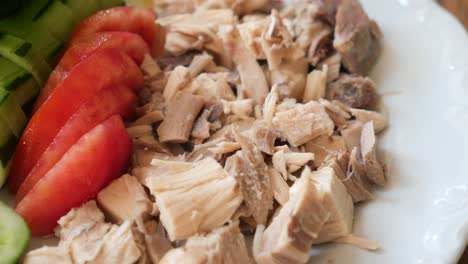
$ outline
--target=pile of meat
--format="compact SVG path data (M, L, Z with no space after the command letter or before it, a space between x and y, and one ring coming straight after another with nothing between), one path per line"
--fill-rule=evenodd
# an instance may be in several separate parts
M330 242L350 243L371 250L379 246L352 233L354 204L372 199L372 185L385 186L385 170L376 153L376 135L386 127L386 118L376 110L378 98L374 82L366 76L376 62L381 48L379 27L367 15L357 0L320 0L298 1L288 7L282 7L279 1L206 0L164 1L160 0L161 16L158 21L166 30L165 56L155 60L148 55L141 66L146 76L146 87L141 95L137 121L127 125L134 147L132 167L129 172L101 191L96 200L74 209L60 220L57 232L61 243L56 247L46 247L30 252L24 260L28 263L306 263L312 245ZM252 249L246 246L244 234L254 234Z

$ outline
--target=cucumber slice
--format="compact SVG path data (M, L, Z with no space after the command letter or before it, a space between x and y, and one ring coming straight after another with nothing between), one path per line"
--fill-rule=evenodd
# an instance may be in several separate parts
M41 13L48 8L48 6L54 1L52 0L31 0L20 10L19 10L15 17L22 20L33 21L36 17L40 16Z
M101 9L98 0L63 0L64 4L68 6L72 10L75 17L75 23L77 23L83 19L95 13L96 12Z
M34 20L45 32L49 32L55 37L63 43L65 43L70 35L75 23L74 15L71 9L58 0L54 0L47 8L38 15L36 15Z
M33 78L29 78L21 84L16 87L12 90L10 92L12 93L18 104L24 108L28 103L32 102L35 97L39 94L40 88L35 79Z
M8 172L9 166L4 166L9 164L9 159L10 161L16 146L17 140L13 134L6 121L0 116L0 188L2 187L6 179Z
M12 209L8 207L4 204L0 202L0 259L2 264L13 264L18 262L20 257L26 249L30 238L30 232L27 223Z
M8 126L16 137L19 138L21 135L21 133L25 126L27 122L26 116L21 107L16 101L12 94L7 91L3 89L0 89L0 115L6 122Z
M41 86L46 80L51 71L51 67L43 60L37 56L33 52L33 45L19 38L9 35L4 34L0 38L0 55L13 62L25 70L31 73L37 81ZM53 51L58 47L50 47L47 49L43 50L44 54L52 54L57 51Z
M101 9L105 9L110 8L116 6L121 6L125 5L125 2L122 0L98 0Z

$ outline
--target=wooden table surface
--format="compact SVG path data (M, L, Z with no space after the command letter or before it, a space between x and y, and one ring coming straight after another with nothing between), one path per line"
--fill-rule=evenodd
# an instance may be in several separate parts
M460 21L464 24L465 27L468 31L468 0L439 0L440 4L453 14L458 17ZM468 264L468 246L458 263L459 264Z

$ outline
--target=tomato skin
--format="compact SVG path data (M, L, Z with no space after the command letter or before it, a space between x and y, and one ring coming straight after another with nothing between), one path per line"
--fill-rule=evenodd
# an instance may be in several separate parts
M95 197L99 191L122 173L128 165L131 154L131 143L123 123L119 116L113 116L84 135L42 179L35 186L17 206L16 210L27 222L33 235L38 236L51 234L56 225L58 220L73 208L79 206Z
M75 28L68 45L71 45L80 38L98 32L124 31L138 34L144 39L151 48L156 47L161 44L156 42L161 38L160 34L163 34L162 30L159 31L155 21L157 17L154 11L150 9L146 9L127 6L122 6L100 11L80 22Z
M83 104L89 100L99 91L105 88L118 86L122 85L128 87L134 91L138 91L143 85L143 76L138 66L126 55L118 51L110 49L100 51L86 59L77 65L70 73L56 88L49 98L30 120L16 148L7 184L11 192L16 192L21 184L42 154L50 144L60 130L70 118Z
M65 78L75 65L94 54L100 50L108 48L118 49L131 57L137 65L141 65L145 55L150 53L150 49L144 40L139 35L128 32L104 32L102 33L95 33L84 37L77 41L66 50L60 61L50 76L45 86L36 100L33 109L35 113L39 108L47 99L50 95L55 87Z
M79 139L83 135L88 132L93 128L113 115L119 114L125 117L129 117L134 109L137 101L136 95L125 86L121 86L114 88L107 88L100 91L89 101L82 106L70 119L60 131L41 156L21 185L16 195L16 203L18 204L34 186L60 159Z

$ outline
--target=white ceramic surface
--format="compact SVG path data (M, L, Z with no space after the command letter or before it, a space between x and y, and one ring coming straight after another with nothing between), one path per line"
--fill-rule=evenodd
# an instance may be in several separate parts
M384 108L389 117L390 127L384 134L380 142L381 157L389 164L389 183L384 189L378 190L374 201L358 206L356 214L355 233L377 241L382 245L382 251L371 253L346 245L329 245L316 248L310 263L327 263L332 260L336 263L392 263L429 264L455 263L462 252L468 237L468 66L468 36L460 24L432 0L362 0L369 15L379 22L385 37L384 51L372 75L384 97ZM0 194L0 199L4 201L10 199L3 190ZM44 243L36 239L33 244Z

